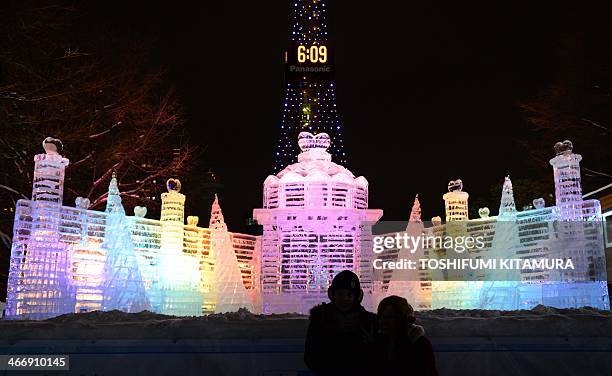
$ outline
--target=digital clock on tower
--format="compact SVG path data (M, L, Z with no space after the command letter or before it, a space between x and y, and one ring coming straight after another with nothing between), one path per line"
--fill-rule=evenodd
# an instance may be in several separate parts
M296 59L298 63L327 63L328 59L328 51L327 46L323 45L313 45L309 46L299 45L296 50Z
M333 69L333 57L330 49L327 45L313 44L294 44L285 52L286 72L286 77L291 80L302 80L306 79L313 80L325 80L331 78Z

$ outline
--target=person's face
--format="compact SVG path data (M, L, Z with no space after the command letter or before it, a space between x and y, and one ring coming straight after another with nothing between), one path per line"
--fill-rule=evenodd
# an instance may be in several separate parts
M398 335L400 330L400 317L390 305L383 310L379 316L379 323L380 331L383 335L387 336L394 337Z
M346 289L335 289L333 293L333 302L336 307L342 312L347 312L351 310L355 307L356 303L356 297L353 291Z

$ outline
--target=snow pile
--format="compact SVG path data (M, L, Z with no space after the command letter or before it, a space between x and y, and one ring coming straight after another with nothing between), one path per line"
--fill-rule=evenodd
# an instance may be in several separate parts
M191 321L251 321L272 320L296 318L304 318L305 316L296 313L266 315L251 313L248 309L240 308L237 312L218 313L201 316L197 316L183 317L160 314L148 311L144 311L137 313L128 313L116 310L106 312L102 311L96 311L84 313L74 313L66 314L44 321L58 323L72 323L76 322L85 323L114 323L137 322L168 320Z
M152 312L146 310L136 313L128 313L117 310L112 310L110 311L95 311L84 313L73 313L61 315L44 321L58 323L88 322L93 323L102 323L137 322L159 320L164 320L176 318L176 316L165 315Z
M597 316L612 317L612 312L607 310L601 310L593 307L571 308L558 308L541 305L538 305L529 310L488 310L468 309L462 310L448 309L444 308L426 311L420 311L416 312L417 317L423 319L457 317L485 318L508 317L516 317L530 318L554 315L574 315Z
M116 310L106 312L98 311L83 313L70 313L46 320L48 322L62 323L79 322L115 322L135 322L159 320L208 321L252 321L294 319L307 319L307 316L297 313L273 314L269 315L251 313L248 309L240 308L237 312L218 313L201 316L181 317L144 311L137 313L128 313ZM445 308L426 311L417 311L416 316L419 321L449 320L455 318L462 318L527 319L538 319L558 317L573 318L583 317L587 319L592 318L605 318L612 319L612 311L602 310L589 307L563 309L539 305L529 310L484 310L472 309L458 310Z
M303 338L308 324L307 316L298 314L286 314L268 315L254 314L245 309L241 309L236 312L209 315L201 317L176 317L144 311L139 313L128 313L117 311L68 314L43 321L0 321L0 339L88 339L220 339ZM558 309L541 305L529 310L502 311L492 310L462 310L440 309L416 312L417 322L425 327L428 336L435 337L610 337L612 332L612 312L587 307L576 309Z
M589 307L566 309L561 309L539 305L530 310L513 310L509 311L489 310L462 310L440 309L417 312L417 319L419 323L425 326L429 336L436 337L566 337L610 337L612 332L612 312Z

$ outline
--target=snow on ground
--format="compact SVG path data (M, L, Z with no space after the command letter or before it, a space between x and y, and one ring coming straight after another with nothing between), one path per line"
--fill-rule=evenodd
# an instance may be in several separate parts
M0 321L0 354L69 354L71 373L81 375L166 375L170 374L193 375L286 375L290 376L309 375L303 362L303 344L308 321L306 316L294 314L263 316L241 310L237 312L196 317L175 317L146 312L128 314L118 311L69 314L43 321ZM609 360L612 349L612 313L589 308L575 309L561 309L539 306L531 310L510 311L458 310L441 309L417 313L418 323L424 325L434 347L439 375L500 376L572 376L586 374L593 376L608 376L612 374L612 364Z
M259 315L242 309L237 312L194 317L179 317L162 315L146 311L130 314L118 311L68 314L43 321L0 321L0 339L89 338L194 338L296 338L304 336L307 324L307 316L297 314ZM428 337L496 337L500 336L527 337L612 337L612 312L599 310L587 307L578 309L558 309L550 307L538 306L530 310L505 311L441 309L417 312L417 322L425 327Z

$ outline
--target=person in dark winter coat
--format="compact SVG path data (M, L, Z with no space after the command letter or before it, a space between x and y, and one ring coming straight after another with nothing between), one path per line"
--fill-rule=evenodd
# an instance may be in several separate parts
M311 309L309 326L306 339L304 359L307 366L317 375L361 375L372 374L371 364L374 360L373 355L373 341L376 330L376 315L365 310L361 304L363 293L357 275L350 271L346 270L337 274L333 280L328 292L331 303L318 305Z
M383 299L379 304L377 312L379 323L379 331L376 341L376 351L377 357L376 368L381 375L437 376L434 353L430 342L425 336L424 327L414 324L416 320L412 306L404 298L397 296L390 296Z

